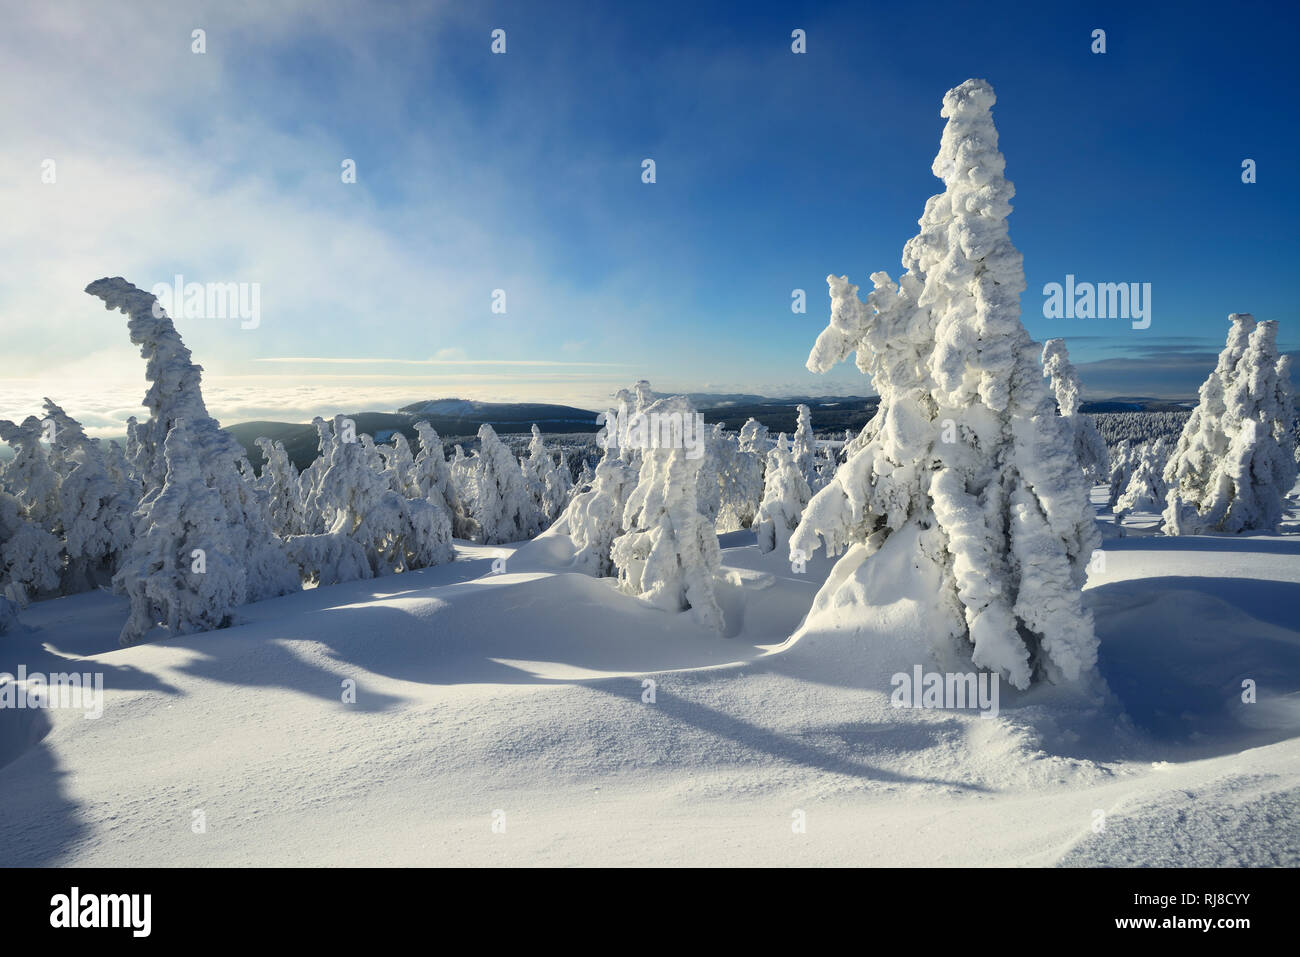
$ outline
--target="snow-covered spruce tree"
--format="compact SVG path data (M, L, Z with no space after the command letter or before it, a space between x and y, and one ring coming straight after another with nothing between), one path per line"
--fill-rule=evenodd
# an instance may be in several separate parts
M804 475L797 465L791 452L786 451L785 435L781 434L774 448L768 454L764 479L764 491L754 524L759 550L764 553L786 548L804 510L810 501L812 494Z
M421 446L415 461L415 477L421 496L444 508L452 520L453 538L468 539L473 536L474 526L468 511L468 504L462 497L461 489L453 476L452 469L445 456L442 442L437 433L427 421L421 421L414 424ZM464 456L458 444L455 448Z
M42 421L30 415L19 426L8 420L0 420L0 436L14 451L14 456L0 475L0 486L19 500L24 510L25 517L51 533L59 533L62 508L60 497L60 479L41 440L44 432Z
M587 491L591 488L595 478L595 470L589 461L583 459L581 470L574 481L574 485L571 491L569 499L570 504L575 499L577 495Z
M0 437L14 449L15 455L0 474L0 582L14 603L21 606L33 599L57 594L63 581L66 564L62 541L62 508L59 479L40 440L42 429L41 421L29 416L21 425L0 419Z
M704 453L700 460L697 478L697 505L700 512L715 530L722 505L722 495L720 470L725 467L722 460L726 453L725 442L720 425L705 429L700 437L704 445Z
M218 494L221 502L220 519L229 529L227 536L234 550L231 558L243 568L245 593L239 603L256 601L290 592L302 587L297 572L270 524L266 499L254 486L252 469L241 446L208 414L201 392L201 367L191 362L191 354L155 297L118 277L97 280L86 287L86 292L101 299L108 310L119 309L127 314L131 341L140 347L150 385L143 402L151 417L128 431L130 451L145 490L141 507L162 487L169 467L163 450L168 434L179 419L187 423L186 441L173 448L173 456L194 455L194 468L204 483ZM145 556L137 556L131 567L142 568ZM136 547L146 529L137 526ZM114 581L123 581L120 571Z
M60 585L64 567L61 541L58 537L27 517L27 511L16 497L5 491L0 491L0 590L17 605L21 606L35 598L56 594Z
M1292 431L1295 415L1290 356L1278 356L1275 321L1258 322L1249 314L1231 314L1228 339L1215 368L1200 388L1199 403L1185 426L1163 474L1169 490L1163 531L1170 535L1257 530L1276 531L1283 516L1284 500L1296 480L1295 446Z
M313 533L329 527L333 521L333 515L325 516L321 511L321 498L318 492L323 476L329 465L330 452L337 441L332 424L318 415L311 421L318 434L318 454L298 476L299 491L298 498L300 522L300 530L306 533Z
M1110 451L1109 486L1108 503L1113 509L1130 482L1142 443L1135 444L1132 440L1122 439Z
M255 484L265 496L269 505L269 518L272 528L279 537L284 538L305 532L300 497L300 476L297 468L289 458L282 443L265 437L260 437L255 440L263 455L262 471Z
M772 446L772 441L769 436L769 429L751 416L742 426L739 433L739 440L740 448L745 451L758 453L764 461Z
M862 590L873 555L906 528L917 543L913 563L931 566L944 586L937 598L950 638L966 644L975 666L997 671L1021 689L1037 678L1075 680L1096 663L1096 640L1090 615L1080 601L1088 560L1100 541L1071 434L1042 378L1035 347L1019 320L1019 295L1025 287L1022 258L1008 238L1006 219L1014 189L1006 179L991 114L995 93L985 80L969 80L945 94L942 113L947 120L933 170L947 188L927 202L918 233L904 248L905 273L897 285L883 271L871 275L875 287L864 303L846 278L828 277L832 301L831 320L809 355L808 369L823 373L853 352L881 397L867 440L808 505L790 548L809 555L823 542L831 555L851 546L842 574L833 573L823 591Z
M814 491L818 490L818 472L816 454L816 441L812 429L810 408L800 403L797 407L797 425L791 444L791 451L795 466L803 476L809 487Z
M539 526L543 529L551 525L564 507L573 481L562 456L558 465L546 447L538 425L532 424L528 456L521 463L528 491L539 519Z
M408 499L392 488L376 447L366 434L354 436L350 420L336 415L331 436L321 429L323 469L315 475L305 510L317 523L309 536L296 536L288 542L308 578L338 581L358 570L353 551L336 542L344 537L362 548L371 575L380 576L452 561L450 515L429 499Z
M815 486L810 483L810 488L820 489L829 483L838 467L839 463L836 450L828 443L815 458L815 465L816 481Z
M764 485L764 459L756 452L743 448L737 437L723 434L720 423L715 429L715 442L710 449L717 457L717 472L720 491L720 507L716 523L717 531L726 532L751 527L763 497Z
M530 539L540 531L540 516L532 501L520 463L500 439L490 425L484 423L479 430L480 449L474 460L474 519L478 528L477 540L482 544L500 544Z
M1108 450L1091 416L1079 412L1081 397L1081 387L1077 371L1069 359L1065 339L1047 339L1042 353L1043 373L1050 379L1061 416L1068 422L1074 437L1075 450L1090 485L1098 484L1109 473Z
M547 501L552 521L562 513L573 493L574 475L565 449L561 448L557 452L558 460L547 477Z
M618 574L610 554L614 540L624 533L623 517L627 499L636 485L638 472L624 457L625 452L610 435L608 426L597 439L604 447L604 453L591 478L588 490L579 493L573 498L556 525L573 539L575 548L574 565L575 569L597 577L612 577ZM617 421L612 411L607 413L606 422Z
M454 445L449 467L454 487L464 513L464 526L456 531L456 537L468 540L476 540L480 534L475 517L475 475L477 468L475 457L467 456L461 444Z
M160 623L174 635L221 628L232 623L235 612L248 596L247 571L241 560L244 544L231 539L232 527L220 492L204 482L193 447L195 437L184 418L174 420L163 446L164 484L147 497L137 513L137 536L113 583L130 599L130 613L119 637L123 646L138 640Z
M422 498L416 473L414 455L404 435L400 432L394 432L389 443L375 444L375 450L382 463L382 467L391 489L406 498Z
M618 570L621 589L667 611L690 610L701 624L719 632L725 627L722 612L716 597L716 582L720 573L721 557L714 525L700 513L696 483L704 456L690 457L686 448L642 448L637 485L628 498L621 523L628 530L613 541L610 556ZM676 396L659 400L645 408L646 415L681 415L683 420L695 413L686 397Z
M59 474L60 528L66 564L60 589L63 595L88 590L110 582L132 541L132 514L137 503L132 499L129 486L113 476L100 441L87 437L80 424L47 397L44 402L51 435L51 461Z
M1114 508L1116 525L1121 523L1125 515L1138 511L1159 513L1164 507L1169 489L1163 480L1163 472L1169 455L1170 441L1163 437L1143 444L1133 451L1130 479L1123 493L1117 499Z

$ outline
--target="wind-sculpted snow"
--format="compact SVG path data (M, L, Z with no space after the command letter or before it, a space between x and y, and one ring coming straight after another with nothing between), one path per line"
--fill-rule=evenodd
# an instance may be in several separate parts
M990 111L996 97L985 81L970 80L945 95L942 115L948 119L932 169L947 189L927 202L918 233L903 249L904 276L895 284L885 272L872 273L873 290L862 300L846 277L827 277L832 303L830 323L811 350L807 366L822 373L852 353L881 396L879 412L848 449L848 460L809 504L790 543L791 554L807 555L823 544L831 555L857 545L866 551L845 557L853 574L831 576L825 589L849 588L889 537L908 526L917 530L915 561L939 567L941 624L936 638L965 638L974 665L999 671L1021 689L1037 678L1073 681L1093 667L1097 656L1092 620L1080 602L1088 559L1099 541L1071 428L1056 412L1032 343L1020 321L1018 297L1025 287L1021 255L1010 242L1006 220L1014 190L1007 180Z

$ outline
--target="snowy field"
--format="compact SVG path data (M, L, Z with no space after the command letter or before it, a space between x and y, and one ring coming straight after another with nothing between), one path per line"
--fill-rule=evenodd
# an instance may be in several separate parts
M749 531L723 535L725 638L617 592L615 581L565 571L573 546L552 532L521 546L485 547L456 541L456 562L387 578L323 587L243 607L239 624L223 631L117 647L128 603L103 591L34 603L0 649L0 671L104 672L104 715L0 708L0 857L9 865L1063 865L1296 865L1300 859L1300 527L1293 493L1283 535L1155 537L1156 516L1132 515L1114 529L1101 486L1093 491L1107 561L1085 589L1101 645L1097 675L1070 687L1039 684L1022 693L1003 683L997 718L974 711L891 708L891 675L936 663L926 631L931 583L897 566L907 541L874 557L895 594L866 627L838 627L833 612L802 623L832 563L819 553L798 576L780 551L760 556ZM1244 679L1257 682L1258 703L1240 702ZM355 682L355 703L344 703L347 681Z

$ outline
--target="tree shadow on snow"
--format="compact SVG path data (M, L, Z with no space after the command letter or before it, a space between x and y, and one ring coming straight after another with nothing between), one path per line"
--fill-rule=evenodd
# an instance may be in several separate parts
M85 835L86 829L79 816L79 807L65 792L62 781L69 773L61 768L45 737L51 724L48 715L40 710L6 710L0 717L21 716L22 728L15 722L0 730L0 749L11 752L0 756L0 761L8 761L0 771L0 867L40 867L57 866L73 844Z
M831 725L804 730L796 736L762 726L681 695L682 689L656 691L656 703L643 705L657 718L665 717L679 725L693 728L730 743L727 759L737 763L758 765L766 758L828 774L887 784L928 785L974 792L987 792L987 788L969 782L906 774L871 765L866 760L884 753L922 752L961 732L957 720L879 724L860 723ZM641 679L607 679L583 683L590 690L617 698L622 702L641 701L642 687Z

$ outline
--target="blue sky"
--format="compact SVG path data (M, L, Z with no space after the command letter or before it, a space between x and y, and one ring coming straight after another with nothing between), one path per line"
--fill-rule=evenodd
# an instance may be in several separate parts
M453 4L52 3L16 11L0 43L9 81L0 97L0 199L13 213L0 250L0 311L9 330L0 415L53 393L106 429L134 410L141 368L124 328L80 291L93 277L121 274L144 288L163 280L259 283L261 324L177 317L221 419L305 417L335 403L376 409L446 395L594 403L616 386L647 376L659 390L868 393L870 385L850 366L815 377L802 364L828 313L827 272L867 285L874 270L898 274L901 251L938 180L931 175L943 92L971 76L987 78L999 94L994 113L1016 196L1010 236L1026 258L1025 323L1034 339L1066 336L1090 395L1193 395L1222 342L1232 310L1280 321L1283 347L1300 347L1300 314L1293 291L1297 245L1296 12L1282 5L928 4L922 12L859 3ZM1152 326L1135 331L1123 320L1043 319L1043 285L1071 273L1082 281L1151 283ZM790 312L794 288L807 290L808 314ZM492 29L506 30L507 53L490 54ZM790 52L792 29L806 30L807 54ZM1256 160L1258 183L1241 183L1242 159ZM506 290L506 315L490 312L492 289ZM357 183L340 182L342 160L356 160ZM655 159L657 183L641 183L642 159ZM58 162L58 182L40 181L44 159ZM1089 51L1095 28L1106 30L1107 53ZM190 51L194 28L206 30L206 53Z

